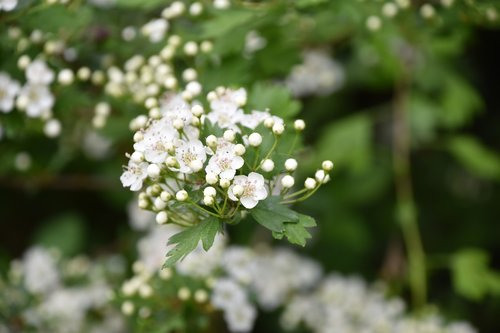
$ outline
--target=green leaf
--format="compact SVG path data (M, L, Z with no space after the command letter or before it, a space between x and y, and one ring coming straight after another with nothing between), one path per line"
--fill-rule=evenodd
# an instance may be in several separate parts
M250 11L246 10L236 10L227 10L222 13L218 16L211 20L205 23L202 27L203 31L202 38L208 38L219 37L227 33L229 33L234 29L250 21L254 17L254 13Z
M452 263L453 282L455 290L463 296L472 300L479 300L485 296L489 288L489 280L488 282L489 271L488 266L489 258L487 253L478 249L467 249L459 252L454 256Z
M482 107L482 103L481 99L473 87L464 80L457 76L452 76L446 83L446 84L442 99L442 106L443 110L439 113L441 122L445 127L454 128L465 125L475 114Z
M277 196L269 196L266 200L262 201L254 208L250 212L252 216L258 223L272 231L280 233L285 230L284 222L295 222L295 223L299 221L299 214L292 210L281 204L280 205L281 198Z
M285 223L285 229L284 234L291 243L296 244L301 246L305 246L307 239L312 237L310 233L305 229L316 226L315 220L311 217L303 214L299 214L299 219L298 223Z
M51 5L51 6L43 10L38 11L34 10L27 13L23 18L23 25L31 30L37 29L43 27L44 32L58 33L63 30L67 35L75 31L82 29L88 25L92 19L92 11L90 7L82 6L78 8L69 8L68 6L58 5Z
M265 83L256 83L252 88L249 97L249 104L252 109L261 110L270 109L272 114L283 118L290 118L296 115L300 110L301 106L299 102L294 100L293 99L290 92L287 88L275 84Z
M447 146L448 149L469 171L477 176L489 179L500 179L500 156L482 145L477 139L467 136L456 136L449 140Z
M132 8L151 9L158 6L166 4L164 0L146 0L148 1L140 0L117 0L116 3L116 7Z
M195 226L187 228L181 232L176 234L169 239L168 245L174 245L176 246L167 253L167 259L163 267L171 267L178 261L182 259L196 248L201 239L205 252L209 250L213 243L216 235L219 231L221 227L221 223L216 217L210 217Z

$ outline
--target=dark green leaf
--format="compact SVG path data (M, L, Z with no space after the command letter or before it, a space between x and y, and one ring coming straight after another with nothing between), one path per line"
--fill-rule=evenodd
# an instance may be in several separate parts
M261 110L270 109L272 114L284 118L290 118L296 115L300 110L301 106L299 102L294 100L293 99L288 89L280 85L265 83L258 83L253 86L249 96L249 104L253 110Z
M305 215L299 214L299 219L298 223L285 223L285 229L284 234L291 243L296 244L301 246L305 246L307 239L312 237L310 233L305 229L307 228L316 226L316 222L312 217Z
M281 204L280 205L281 198L277 196L269 196L266 200L262 201L254 208L250 212L252 216L258 223L274 232L283 232L285 228L284 222L299 222L299 214Z

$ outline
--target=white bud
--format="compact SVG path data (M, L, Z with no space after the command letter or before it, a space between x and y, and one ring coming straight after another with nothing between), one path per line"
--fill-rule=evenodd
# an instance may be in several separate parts
M27 68L31 62L31 60L29 56L27 55L23 55L18 59L17 64L17 66L21 69L23 70Z
M304 184L305 188L311 190L315 188L317 183L315 179L309 177L305 180Z
M266 128L272 128L274 126L275 122L275 120L271 117L269 117L265 119L263 123Z
M92 125L96 128L103 128L105 126L107 119L105 117L97 115L98 116L93 117L92 121Z
M165 162L168 167L175 167L179 164L178 163L176 158L172 156L168 156L166 159L166 162Z
M154 179L159 177L161 171L158 165L156 164L150 164L147 168L147 173L150 178Z
M326 175L325 171L323 170L317 170L315 174L315 178L319 183L323 183L325 181Z
M203 7L201 3L200 2L196 2L192 4L191 5L189 8L189 13L193 16L198 16L202 13L203 9Z
M78 69L77 74L77 78L82 81L85 81L89 79L91 75L91 70L87 67L82 67Z
M293 177L289 175L285 175L281 180L281 183L284 188L290 188L294 185L295 181Z
M188 199L188 195L187 191L183 190L181 190L176 193L176 199L179 201L184 201Z
M208 53L212 51L213 49L213 44L209 41L203 41L200 47L202 52L204 53Z
M134 142L139 142L143 140L144 138L143 132L139 131L135 133L133 137Z
M262 142L262 137L259 133L255 132L251 134L250 135L248 139L249 139L249 144L254 147L258 147Z
M205 196L203 200L203 203L207 206L211 206L213 205L215 201L214 197L210 196Z
M195 43L197 42L190 41L185 44L183 49L185 54L189 56L193 56L197 54L198 52L198 45Z
M230 180L223 178L221 178L219 182L219 185L223 188L227 188L229 187L231 183Z
M203 163L199 160L193 160L189 165L189 166L193 172L196 172L200 171L203 167Z
M58 82L63 85L68 85L74 82L74 74L72 70L70 69L62 69L58 74Z
M189 101L192 100L193 96L193 95L190 91L186 90L185 90L181 92L181 96L185 101Z
M207 95L207 99L210 103L211 102L217 99L218 98L216 93L213 91L212 91L208 93Z
M96 104L95 109L95 114L99 116L106 117L108 117L111 111L111 108L109 104L105 102L100 102ZM137 116L136 120L138 118ZM147 122L147 117L146 120Z
M410 0L396 0L397 5L401 8L405 9L409 7L411 3L410 4Z
M261 166L262 170L266 172L269 172L273 170L275 165L273 161L270 159L265 159L267 160L263 160Z
M378 16L373 15L368 17L365 24L369 31L376 31L380 29L382 25L382 21L381 20Z
M382 10L383 15L390 18L394 17L397 14L398 10L398 9L397 5L391 2L388 2L383 5Z
M292 158L290 158L286 160L284 165L286 170L291 172L296 170L298 164L296 160Z
M167 205L167 203L159 197L157 197L154 201L154 206L157 210L161 210L164 209Z
M272 126L272 130L275 135L281 135L284 131L284 125L280 123L276 123Z
M161 200L165 201L166 202L170 200L172 196L169 192L165 191L162 191L160 195Z
M201 93L202 89L202 87L200 83L196 81L190 81L186 86L186 90L190 92L192 96L197 96Z
M235 136L235 132L232 130L226 130L223 135L224 139L230 142L232 142L234 141L236 137Z
M193 81L197 79L197 73L195 69L191 68L187 68L187 69L183 71L182 76L184 80L188 82Z
M207 301L209 296L207 292L208 291L206 291L202 289L198 289L194 294L194 298L196 302L201 303L203 303Z
M162 268L158 273L159 277L163 280L169 280L172 276L172 270L169 268Z
M142 209L144 209L148 208L149 204L149 203L146 199L142 199L138 201L138 207Z
M165 88L169 89L173 89L177 87L177 80L176 78L172 76L169 76L165 79L164 84Z
M62 126L61 125L60 121L56 119L51 119L45 123L44 128L44 132L47 137L52 138L58 137L60 135Z
M130 158L133 162L138 163L143 162L144 160L144 154L142 152L134 151L131 156Z
M150 97L145 100L145 104L144 104L147 109L151 109L158 106L158 101L157 99L153 97Z
M435 16L435 10L433 6L427 3L423 5L422 6L420 9L420 13L422 17L426 19L430 19Z
M443 6L446 7L451 7L453 5L454 1L455 0L442 0L440 1Z
M218 176L212 173L207 173L205 178L207 183L211 185L213 185L217 183L218 181Z
M155 108L150 109L148 113L150 118L155 119L160 119L162 118L162 114L159 108L155 107Z
M304 130L306 126L305 121L301 119L297 119L296 121L295 119L294 126L295 130L300 131Z
M168 216L166 211L162 211L158 213L157 212L156 218L156 222L159 224L165 224L168 220Z
M174 128L178 130L180 130L185 127L183 126L185 125L183 120L179 118L176 118L173 122L173 124L172 122Z
M183 287L179 289L178 294L178 298L183 301L185 301L189 299L191 295L191 294L190 290L186 287Z
M244 188L240 185L234 185L232 188L232 192L236 197L240 197L243 193L244 192Z
M241 156L245 153L246 149L244 145L240 144L236 144L234 147L234 152L237 156Z
M191 125L195 126L195 127L199 126L201 122L200 119L201 118L196 117L192 117L191 120Z
M203 107L201 105L197 104L192 106L191 111L194 116L199 117L204 113Z
M216 196L216 189L214 187L210 186L208 187L207 187L203 190L204 196L212 196L212 197Z
M172 46L176 47L180 45L182 41L182 38L180 36L176 35L171 35L168 40L168 44L172 45Z
M153 288L148 284L144 283L139 288L139 295L143 298L148 298L152 296L153 292Z
M217 137L214 135L210 135L206 138L206 142L207 146L208 146L212 148L216 147L217 143Z
M322 162L322 169L326 171L330 171L332 170L334 165L333 166L333 162L329 160L326 160Z
M121 309L121 310L124 315L129 316L134 313L135 308L134 304L130 301L126 301L122 304Z

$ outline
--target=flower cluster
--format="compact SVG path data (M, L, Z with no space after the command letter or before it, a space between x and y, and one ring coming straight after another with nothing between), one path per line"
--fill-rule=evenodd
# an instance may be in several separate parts
M133 191L142 191L139 195L139 207L156 212L156 220L159 224L172 223L192 228L209 218L215 218L217 223L223 222L231 224L238 223L245 215L244 211L256 209L261 201L267 202L259 214L253 215L256 220L273 231L288 237L284 226L277 225L275 208L281 214L282 222L299 222L299 215L282 205L301 201L309 197L323 184L329 180L328 172L334 167L332 161L325 161L313 178L306 178L303 189L291 192L296 180L292 175L299 163L289 155L294 151L298 136L305 126L303 120L296 120L291 131L286 130L285 121L267 111L257 111L245 112L244 107L247 102L247 91L241 88L236 90L220 87L208 93L205 106L200 100L190 99L201 94L201 87L192 90L188 85L185 91L179 94L167 94L161 101L158 107L151 110L150 117L140 116L132 120L131 127L138 130L134 135L134 151L128 155L129 161L121 178L122 185ZM301 231L307 226L300 223ZM302 239L295 242L303 243Z
M27 250L22 260L12 262L6 281L0 278L0 310L2 314L2 321L0 325L0 332L11 332L15 331L32 332L78 333L83 332L123 332L125 328L125 323L119 311L115 310L110 302L112 295L114 280L122 280L125 272L123 258L116 256L112 256L99 261L92 261L84 256L78 256L68 260L62 259L58 251L36 246ZM90 314L99 314L98 318Z

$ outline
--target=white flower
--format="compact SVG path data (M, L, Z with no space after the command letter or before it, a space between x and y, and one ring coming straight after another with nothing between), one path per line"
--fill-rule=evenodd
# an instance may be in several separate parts
M168 21L164 19L156 19L149 22L143 26L141 30L144 35L148 36L150 41L154 43L160 42L165 36L166 33L168 29L169 25Z
M39 247L35 247L28 250L24 256L23 262L24 282L27 290L32 293L43 294L49 293L59 286L60 278L55 258L46 249Z
M124 187L130 187L130 191L139 191L142 187L144 179L147 177L147 169L149 165L147 162L136 163L129 159L129 164L125 171L121 176L120 179Z
M227 309L246 302L247 298L245 291L239 284L232 280L227 278L221 278L216 281L213 290L211 298L211 302L214 307L218 309Z
M265 185L264 177L258 173L252 172L247 176L237 176L234 178L233 185L230 186L228 190L228 195L231 200L235 201L239 200L244 207L248 209L254 208L258 203L258 201L263 200L268 196L268 192ZM239 199L235 196L232 190L235 185L239 185L243 187L243 192L239 198Z
M36 60L30 63L26 69L26 77L29 83L37 85L49 85L54 79L54 73L47 65L44 61L40 60Z
M249 332L252 330L257 313L256 309L248 303L241 303L243 304L238 304L226 310L224 317L230 331L233 332Z
M191 141L182 141L175 151L175 154L180 167L179 168L180 173L190 173L199 171L203 167L203 163L206 161L206 154L205 147L201 141L197 140Z
M244 161L242 157L238 156L234 153L234 149L220 150L218 149L215 155L211 157L205 170L208 175L210 173L229 180L233 179L236 173L236 170L240 169L244 165Z
M169 149L174 146L174 140L178 138L179 134L173 127L171 123L165 118L154 122L152 124L145 132L142 140L134 144L134 148L136 151L144 153L145 159L152 163L164 163L167 157Z
M11 78L8 74L0 72L0 111L7 113L11 111L14 105L14 101L16 96L20 89L19 83ZM0 1L0 9L2 3Z
M18 0L0 0L0 11L11 11L17 6L18 2Z
M26 108L26 114L30 117L40 117L46 112L50 111L54 104L54 97L46 86L42 85L36 85L28 83L23 87L19 93L18 100L17 99L18 107Z

